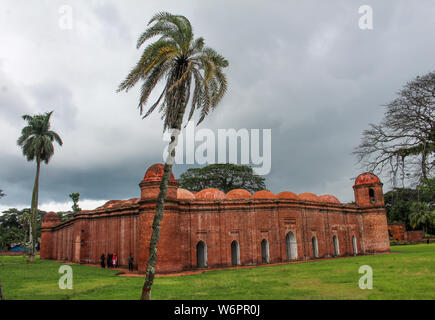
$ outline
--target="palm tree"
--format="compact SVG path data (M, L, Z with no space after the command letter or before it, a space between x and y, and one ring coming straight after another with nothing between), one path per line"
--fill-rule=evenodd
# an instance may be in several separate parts
M17 141L18 146L22 148L23 155L30 161L36 160L37 168L32 196L31 209L31 219L30 223L32 232L30 241L32 245L31 252L30 261L34 261L35 255L35 248L37 228L36 229L38 206L38 197L39 183L40 167L41 161L44 161L47 165L54 152L53 140L62 146L63 142L57 133L50 130L50 118L53 112L53 111L42 114L38 114L33 116L27 115L22 116L23 120L27 121L27 125L22 129L21 134Z
M119 86L118 91L127 91L135 86L137 82L142 81L139 103L140 114L143 115L143 108L156 85L162 80L166 82L157 100L142 117L144 118L151 114L159 104L164 123L163 130L171 131L171 141L169 145L168 157L165 163L164 170L156 207L156 212L153 223L153 231L150 243L146 277L142 292L141 299L147 300L151 299L151 288L154 278L157 255L157 245L160 234L160 223L163 217L164 204L175 155L175 148L188 102L193 88L188 122L192 117L196 109L201 111L198 123L202 122L207 114L217 106L227 90L227 81L222 69L228 66L228 61L214 50L206 46L203 38L194 39L191 25L188 19L180 15L175 15L165 12L160 12L153 16L149 22L147 28L137 40L137 50L148 40L159 35L158 40L148 45L144 50L140 59L125 79Z
M410 215L410 221L411 227L415 229L417 227L422 227L425 234L428 232L428 228L435 225L435 211L428 203L420 202L414 202L411 206L412 211L413 211Z

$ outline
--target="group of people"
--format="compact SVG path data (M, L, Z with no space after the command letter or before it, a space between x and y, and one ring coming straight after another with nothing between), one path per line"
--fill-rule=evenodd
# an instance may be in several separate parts
M107 262L107 267L110 268L117 267L118 263L118 258L116 253L108 253L107 255L107 259L104 254L105 253L103 253L100 258L100 263L102 268L105 268L106 266L106 260Z
M107 267L110 268L114 268L118 267L118 258L116 253L108 253L107 255L107 259L103 252L100 258L100 263L102 268L105 268L106 266L106 261L107 263ZM134 261L132 254L130 254L128 258L128 263L129 271L133 271L133 259Z

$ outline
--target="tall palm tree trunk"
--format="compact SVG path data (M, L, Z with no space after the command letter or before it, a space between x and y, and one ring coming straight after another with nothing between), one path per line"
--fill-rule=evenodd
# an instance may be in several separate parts
M164 205L166 198L168 186L172 171L172 164L175 157L175 148L180 129L176 129L172 135L168 150L172 150L169 155L164 167L164 173L160 185L160 189L156 206L156 211L152 225L153 231L150 242L148 262L146 272L146 277L141 296L141 300L151 300L151 287L154 281L157 258L157 246L160 237L161 221L163 219L164 209ZM181 120L180 122L180 128L181 126Z
M153 231L150 243L149 252L148 262L146 272L146 279L143 288L142 293L141 300L151 300L151 287L153 283L155 274L155 269L157 258L157 245L159 241L161 225L160 224L163 217L164 209L164 203L166 198L168 186L169 181L172 170L172 165L165 162L164 170L164 174L160 185L160 189L157 202L156 208L156 212L154 218L152 227Z
M32 196L31 211L31 233L31 237L30 241L31 247L29 261L35 261L35 249L37 230L36 225L37 221L38 199L39 180L40 170L40 156L38 156L37 159L37 168L34 185Z
M146 272L146 277L142 291L141 300L151 300L151 288L154 280L157 257L157 245L159 241L161 225L160 225L164 212L164 203L166 199L168 185L170 178L175 157L175 150L182 123L185 110L185 96L183 90L180 94L180 106L178 109L178 113L175 125L171 134L171 141L168 150L169 154L164 166L164 172L160 186L160 189L156 206L156 211L153 222L153 231L150 242L148 262ZM179 75L183 74L183 68ZM181 85L181 89L185 86Z

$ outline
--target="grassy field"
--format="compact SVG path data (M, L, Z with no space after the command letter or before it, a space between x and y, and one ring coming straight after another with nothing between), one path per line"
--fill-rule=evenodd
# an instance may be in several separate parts
M328 299L435 299L435 244L396 246L391 248L393 254L352 257L311 262L208 272L195 275L160 278L155 279L152 294L152 299ZM32 264L25 262L22 257L0 256L0 279L6 299L139 299L143 282L143 277L124 277L116 276L117 271L79 265L72 265L73 273L73 290L59 290L58 281L61 276L58 272L60 263L38 260ZM370 265L373 270L373 290L361 290L358 285L358 281L361 276L358 272L360 265Z

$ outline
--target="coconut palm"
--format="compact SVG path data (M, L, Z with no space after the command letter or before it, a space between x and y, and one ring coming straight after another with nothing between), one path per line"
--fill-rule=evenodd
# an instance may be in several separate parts
M206 46L203 38L194 39L191 25L188 19L180 15L175 15L165 12L159 12L149 21L147 29L138 37L137 50L148 40L156 36L160 37L145 48L140 59L125 79L119 86L118 91L127 91L136 85L139 81L142 83L140 92L139 105L140 113L144 118L151 114L158 106L164 123L163 130L171 130L171 139L168 156L166 161L158 198L155 217L153 223L153 231L150 244L146 276L141 299L151 299L151 288L154 278L157 255L157 245L160 233L160 223L163 217L164 204L175 155L175 148L187 106L192 93L191 105L188 115L188 122L197 109L200 113L198 124L204 120L205 116L217 106L227 90L227 81L222 69L228 66L228 61L214 50ZM151 93L160 81L164 81L164 86L158 98L144 114L143 109L146 104Z
M22 116L23 120L27 121L27 126L24 127L21 132L21 136L18 138L17 143L22 149L23 154L28 161L36 160L37 168L32 196L31 209L31 216L30 223L32 232L30 241L32 245L31 250L31 255L29 260L33 261L35 254L35 248L37 228L36 229L38 206L38 196L39 184L40 166L42 161L48 164L54 153L54 149L53 142L55 141L60 145L64 144L56 132L50 130L50 118L53 112L53 111L42 114L38 114L33 116L27 115Z
M414 202L411 206L412 212L409 217L411 226L413 228L422 227L425 234L427 233L429 228L435 225L435 211L428 203L420 202Z

